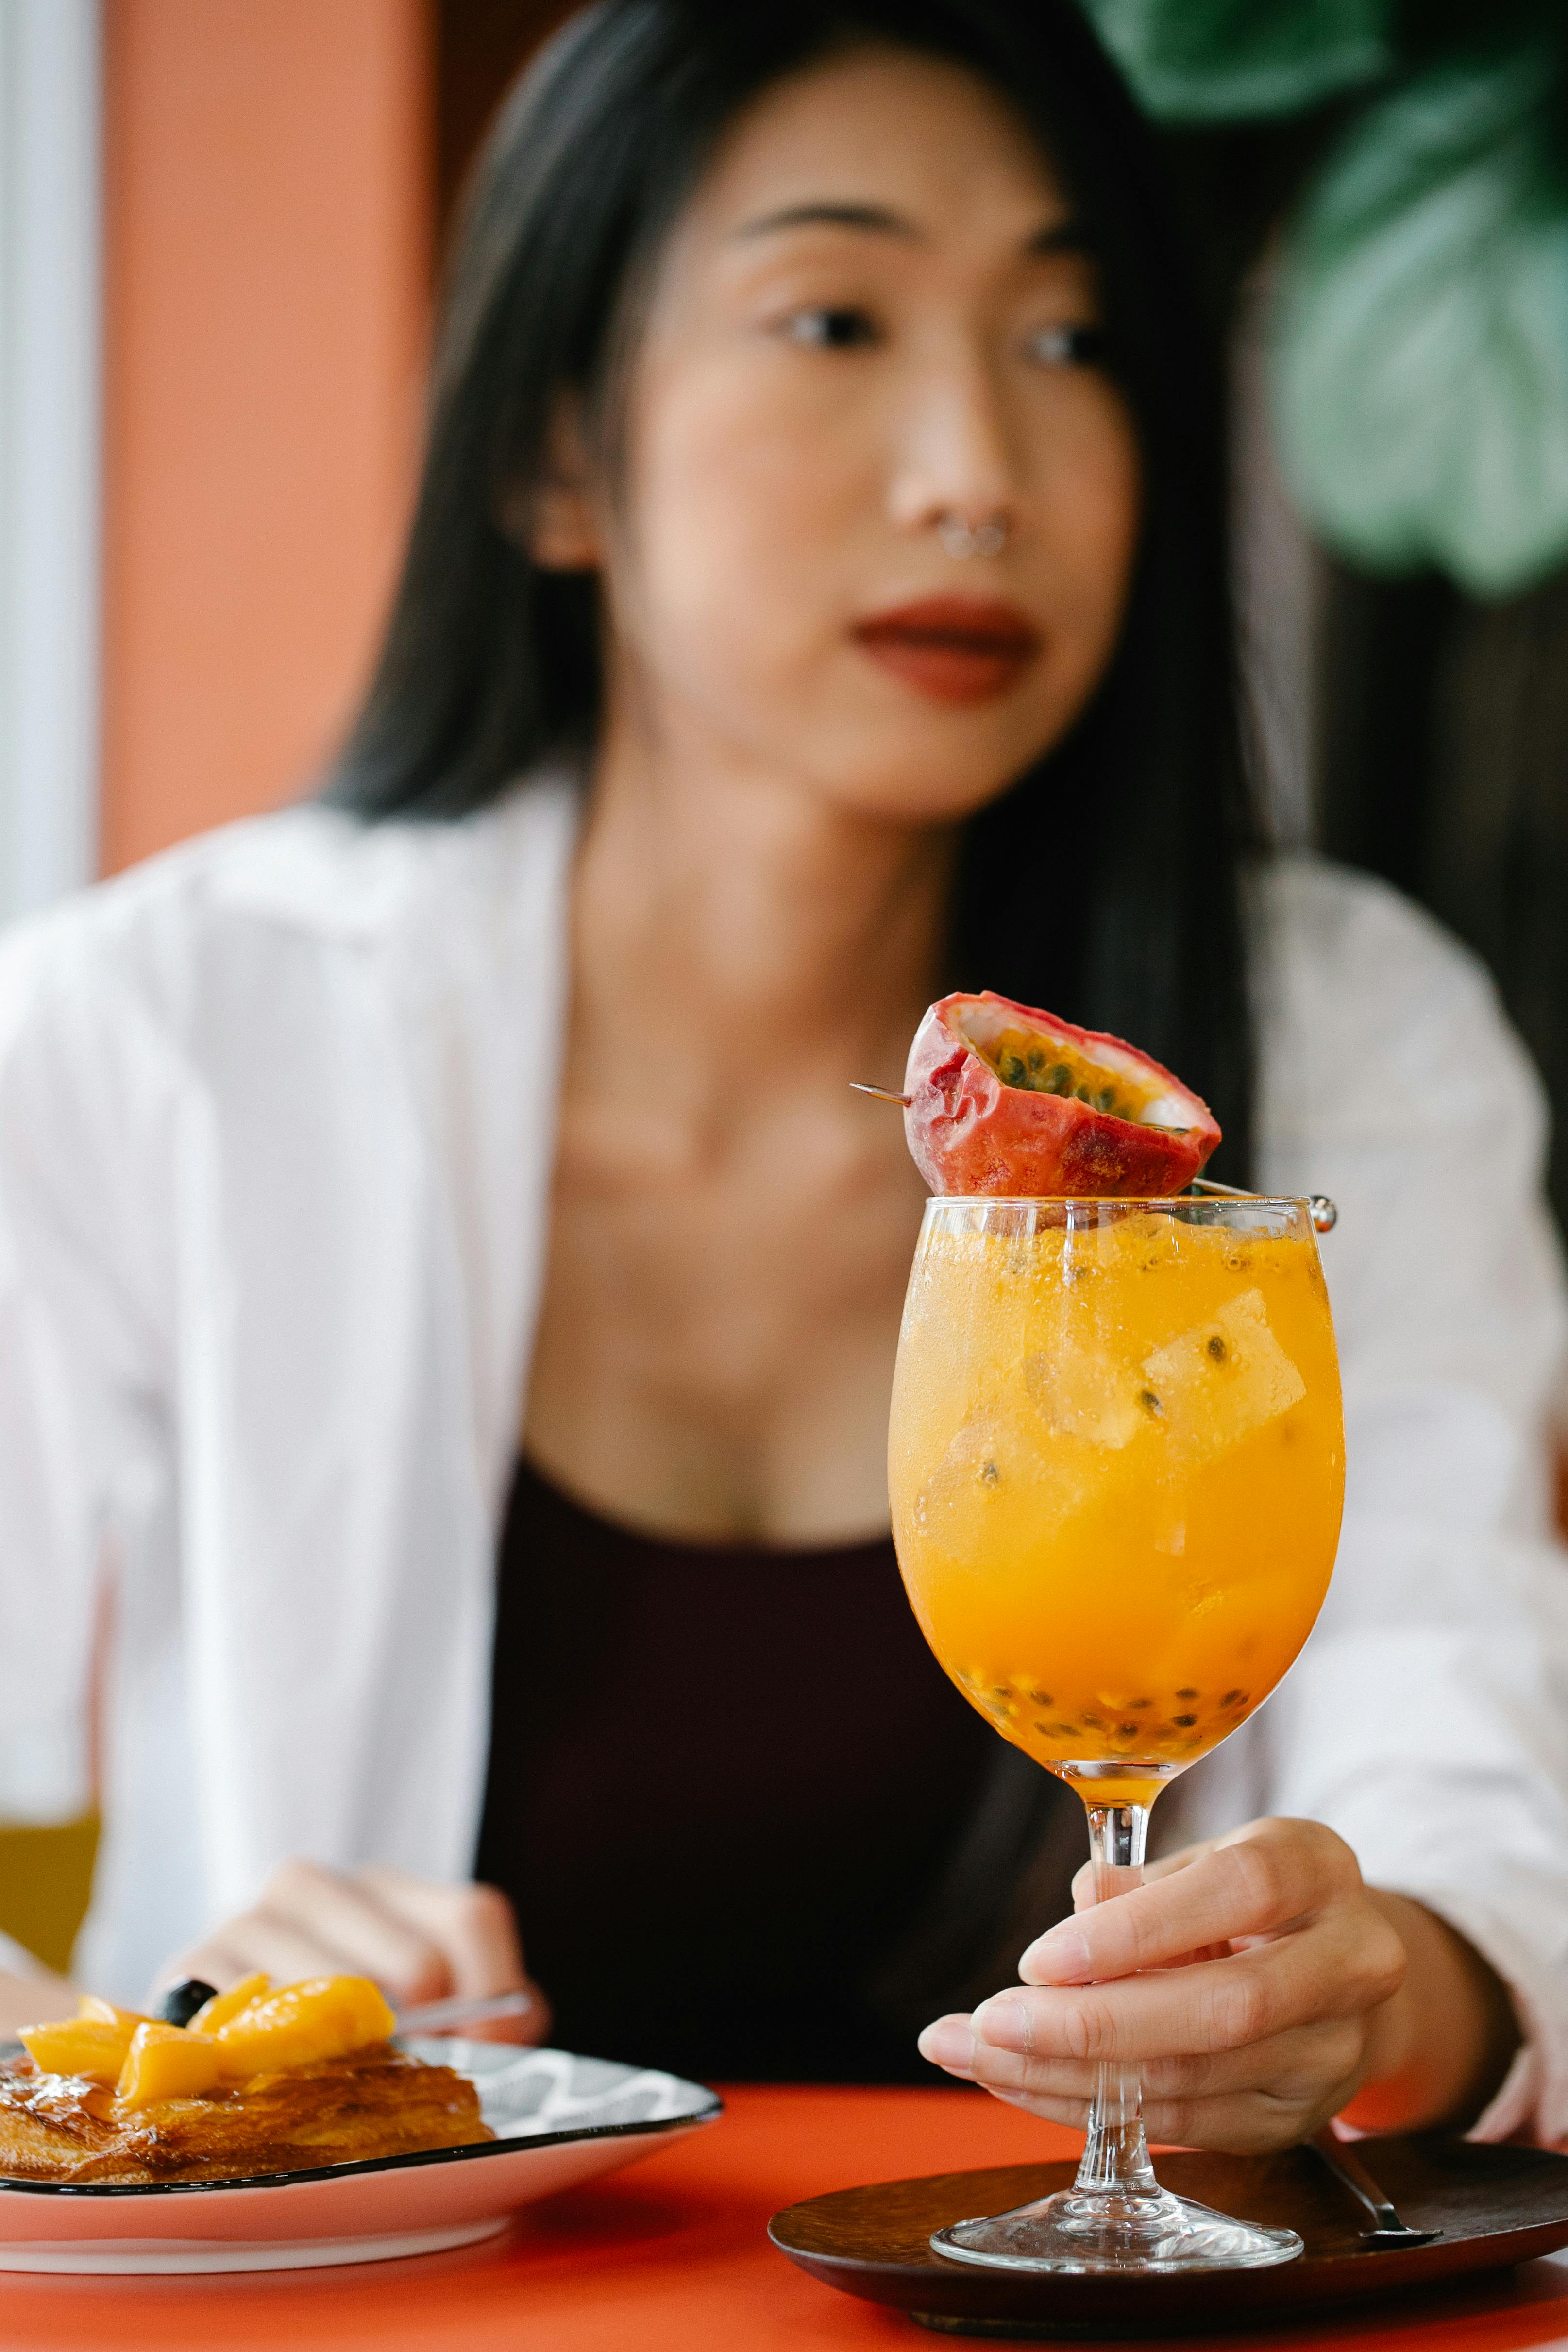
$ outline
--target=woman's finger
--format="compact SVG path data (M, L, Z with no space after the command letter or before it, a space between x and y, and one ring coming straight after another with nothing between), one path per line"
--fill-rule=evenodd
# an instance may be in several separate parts
M1148 1861L1144 1866L1145 1883L1151 1883L1189 1867L1211 1851L1218 1840L1197 1841L1166 1855ZM1075 1912L1092 1907L1097 1903L1093 1864L1087 1859L1074 1874L1071 1883L1071 1895Z
M499 1889L478 1883L449 1884L421 1879L384 1865L373 1865L359 1873L360 1884L386 1909L410 1923L437 1944L445 1957L455 1995L477 1999L515 1990L527 1991L532 2004L521 2017L497 2020L461 2029L472 2038L535 2045L548 2039L552 2021L550 2005L541 1988L528 1974L512 1906Z
M293 1860L278 1867L268 1880L256 1916L318 1941L337 1955L338 1968L373 1978L397 2006L440 1998L458 1989L448 1956L440 1939L382 1901L360 1874L351 1877L306 1861Z
M279 1866L268 1880L261 1902L170 1963L158 1979L160 1987L195 1975L221 1989L256 1970L285 1982L333 1972L371 1976L398 2009L455 1996L479 1999L517 1990L528 1992L532 2004L524 2017L476 2025L476 2037L529 2042L544 2040L551 2024L549 2002L527 1976L511 1906L501 1892L489 1886L424 1880L386 1866L372 1866L350 1875L298 1858Z
M1297 1934L1202 1963L1083 1986L1009 1988L979 2006L971 2021L978 2042L1033 2057L1140 2063L1164 2057L1239 2049L1300 2025L1369 2013L1396 1990L1403 1970L1403 1946L1371 1905L1343 1906Z
M493 1891L429 1885L427 1902L419 1900L425 1885L396 1872L350 1876L297 1858L277 1867L267 1881L259 1903L183 1955L172 1968L218 1984L259 1969L281 1982L333 1972L371 1976L398 2007L460 1993L486 1993L515 1990L524 1981L508 1906Z
M1030 1984L1087 1984L1166 1966L1197 1950L1247 1937L1278 1934L1361 1884L1353 1854L1332 1831L1313 1822L1265 1822L1216 1845L1191 1864L1082 1911L1051 1929L1026 1950L1019 1963L1019 1976Z
M1150 2060L1139 2067L1146 2108L1158 2102L1167 2110L1255 2093L1270 2095L1294 2105L1314 2101L1328 2088L1356 2081L1365 2048L1365 2036L1357 2021L1339 2021L1295 2029L1239 2051ZM1040 2057L1000 2050L971 2038L966 2053L947 2070L992 2092L1020 2092L1057 2099L1089 2099L1095 2086L1096 2064L1082 2059Z
M1259 2092L1183 2106L1147 2105L1145 2110L1145 2128L1153 2144L1214 2149L1237 2155L1269 2153L1297 2145L1341 2110L1349 2095L1331 2090L1315 2101L1297 2107ZM1004 2102L1038 2117L1081 2132L1086 2129L1089 2117L1088 2099L1064 2099L998 2090L994 2095Z
M245 1976L261 1972L280 1983L330 1973L354 1972L354 1963L322 1939L257 1910L226 1923L222 1929L169 1962L154 1981L154 1994L173 1983L192 1977L224 1990Z
M512 1906L498 1889L476 1884L449 1884L422 1879L385 1865L372 1865L357 1874L357 1887L371 1898L386 1917L440 1954L454 1995L483 1997L520 1989L528 1982Z
M1366 2050L1364 2035L1351 2022L1305 2029L1214 2060L1156 2061L1142 2069L1144 2117L1152 2140L1245 2152L1292 2145L1348 2105L1358 2084ZM949 2019L930 2032L939 2039L942 2026L955 2029L954 2044L967 2045L973 2064L955 2046L947 2071L1036 2116L1081 2129L1085 2126L1095 2084L1095 2067L1079 2063L1031 2060L972 2042L964 2019Z

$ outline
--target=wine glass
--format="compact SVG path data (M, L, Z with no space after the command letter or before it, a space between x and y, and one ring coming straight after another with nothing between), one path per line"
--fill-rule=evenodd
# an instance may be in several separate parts
M902 1324L889 1437L894 1531L904 1583L925 1636L946 1673L1002 1735L1079 1790L1086 1804L1096 1900L1140 1884L1149 1811L1161 1788L1254 1713L1297 1656L1323 1601L1338 1539L1344 1476L1340 1385L1327 1294L1307 1202L1245 1195L1165 1200L934 1198L926 1205ZM1136 2068L1100 2064L1083 2158L1073 2189L997 2217L963 2221L933 2236L937 2252L967 2262L1033 2272L1250 2267L1288 2260L1301 2250L1295 2233L1232 2221L1160 2189L1147 2154Z

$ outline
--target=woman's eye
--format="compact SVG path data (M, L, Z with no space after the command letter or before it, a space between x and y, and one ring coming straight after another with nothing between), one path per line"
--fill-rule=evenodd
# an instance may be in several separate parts
M804 308L793 312L783 321L783 331L789 341L810 347L838 350L866 346L879 340L877 326L868 312L860 309L827 305Z
M1107 344L1105 331L1098 325L1056 325L1039 330L1026 340L1027 354L1039 364L1049 366L1092 366L1103 363Z

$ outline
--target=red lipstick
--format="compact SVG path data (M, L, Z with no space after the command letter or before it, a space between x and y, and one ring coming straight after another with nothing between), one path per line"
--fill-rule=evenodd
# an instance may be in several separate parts
M1009 692L1040 652L1040 635L1025 613L1005 602L948 594L924 599L871 616L854 625L852 634L862 650L917 692L931 699L950 704L973 704Z

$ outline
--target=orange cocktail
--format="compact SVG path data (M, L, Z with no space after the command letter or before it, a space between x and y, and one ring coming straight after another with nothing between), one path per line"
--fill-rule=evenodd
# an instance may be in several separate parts
M1343 1490L1340 1391L1332 1322L1311 1225L1300 1203L1037 1202L956 1199L930 1202L905 1307L889 1442L894 1529L904 1582L925 1638L948 1674L1004 1736L1099 1803L1148 1803L1164 1781L1217 1744L1260 1704L1293 1661L1321 1606L1333 1563Z

